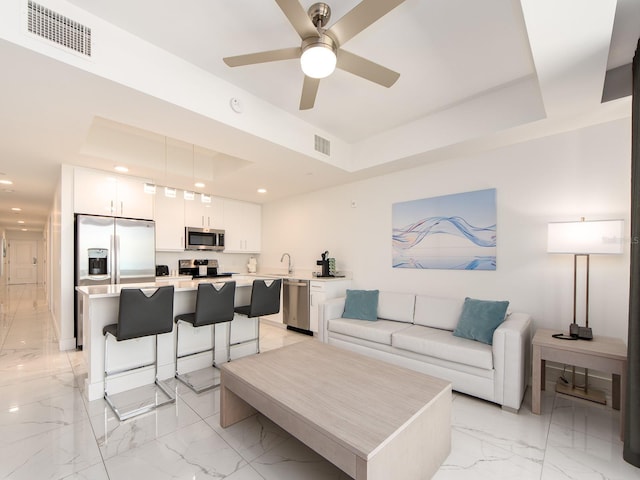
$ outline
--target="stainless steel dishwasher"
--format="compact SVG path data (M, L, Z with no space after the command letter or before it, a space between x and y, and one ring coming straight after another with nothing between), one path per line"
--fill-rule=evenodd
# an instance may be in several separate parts
M307 280L289 279L285 279L283 283L283 321L287 326L288 329L311 335L310 326L310 282Z

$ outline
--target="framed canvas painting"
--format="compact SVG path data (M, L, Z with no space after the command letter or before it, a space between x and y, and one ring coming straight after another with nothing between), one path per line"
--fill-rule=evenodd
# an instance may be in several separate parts
M392 207L392 226L393 268L475 270L496 270L496 189L482 190L396 203Z

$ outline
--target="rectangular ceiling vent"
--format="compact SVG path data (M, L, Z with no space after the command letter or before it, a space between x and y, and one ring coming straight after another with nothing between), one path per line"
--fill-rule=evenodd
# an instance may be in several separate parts
M33 1L28 1L28 31L50 41L84 55L91 57L91 30L90 28L64 16Z
M324 138L317 135L315 135L315 144L314 146L315 150L319 152L328 156L330 156L330 142L329 140Z

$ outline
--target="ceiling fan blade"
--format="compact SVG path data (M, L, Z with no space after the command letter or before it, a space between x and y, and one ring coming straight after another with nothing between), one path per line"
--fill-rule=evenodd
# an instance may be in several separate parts
M223 58L223 60L228 66L233 67L255 64L292 59L299 58L301 55L301 47L292 47L288 48L254 53L228 57Z
M307 110L313 108L315 101L320 81L320 79L312 78L305 75L303 86L299 109L302 110Z
M299 2L298 0L276 0L276 2L287 18L302 40L311 36L317 36L318 32L307 13Z
M392 86L400 77L399 73L389 69L371 61L339 48L337 55L337 63L336 67L388 88Z
M341 45L343 44L368 27L396 7L406 0L364 0L341 18L326 32Z

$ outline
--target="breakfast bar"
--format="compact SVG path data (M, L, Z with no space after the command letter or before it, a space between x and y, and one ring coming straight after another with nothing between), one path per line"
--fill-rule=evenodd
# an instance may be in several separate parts
M152 291L161 286L172 284L175 289L173 316L194 311L198 284L208 280L192 280L135 284L106 285L75 287L81 297L83 321L83 351L88 373L85 383L85 394L90 401L102 398L104 393L104 343L103 326L117 322L120 291L124 288L139 288ZM153 358L153 339L149 337L122 342L114 342L113 346L109 346L109 365L111 369L121 369L139 364ZM175 348L174 339L175 327L172 332L158 336L158 377L162 379L173 378L175 371L174 366ZM197 328L181 328L180 335L181 352L196 352L211 346L211 326ZM130 373L110 381L110 392L117 393L153 382L153 370L147 369ZM258 320L237 316L233 320L231 344L254 338ZM211 353L203 353L180 361L180 372L189 372L211 366ZM253 278L233 278L236 283L235 305L249 304ZM227 324L221 324L216 327L216 363L227 362L225 345ZM231 353L232 359L256 353L256 342L248 342L232 348Z

